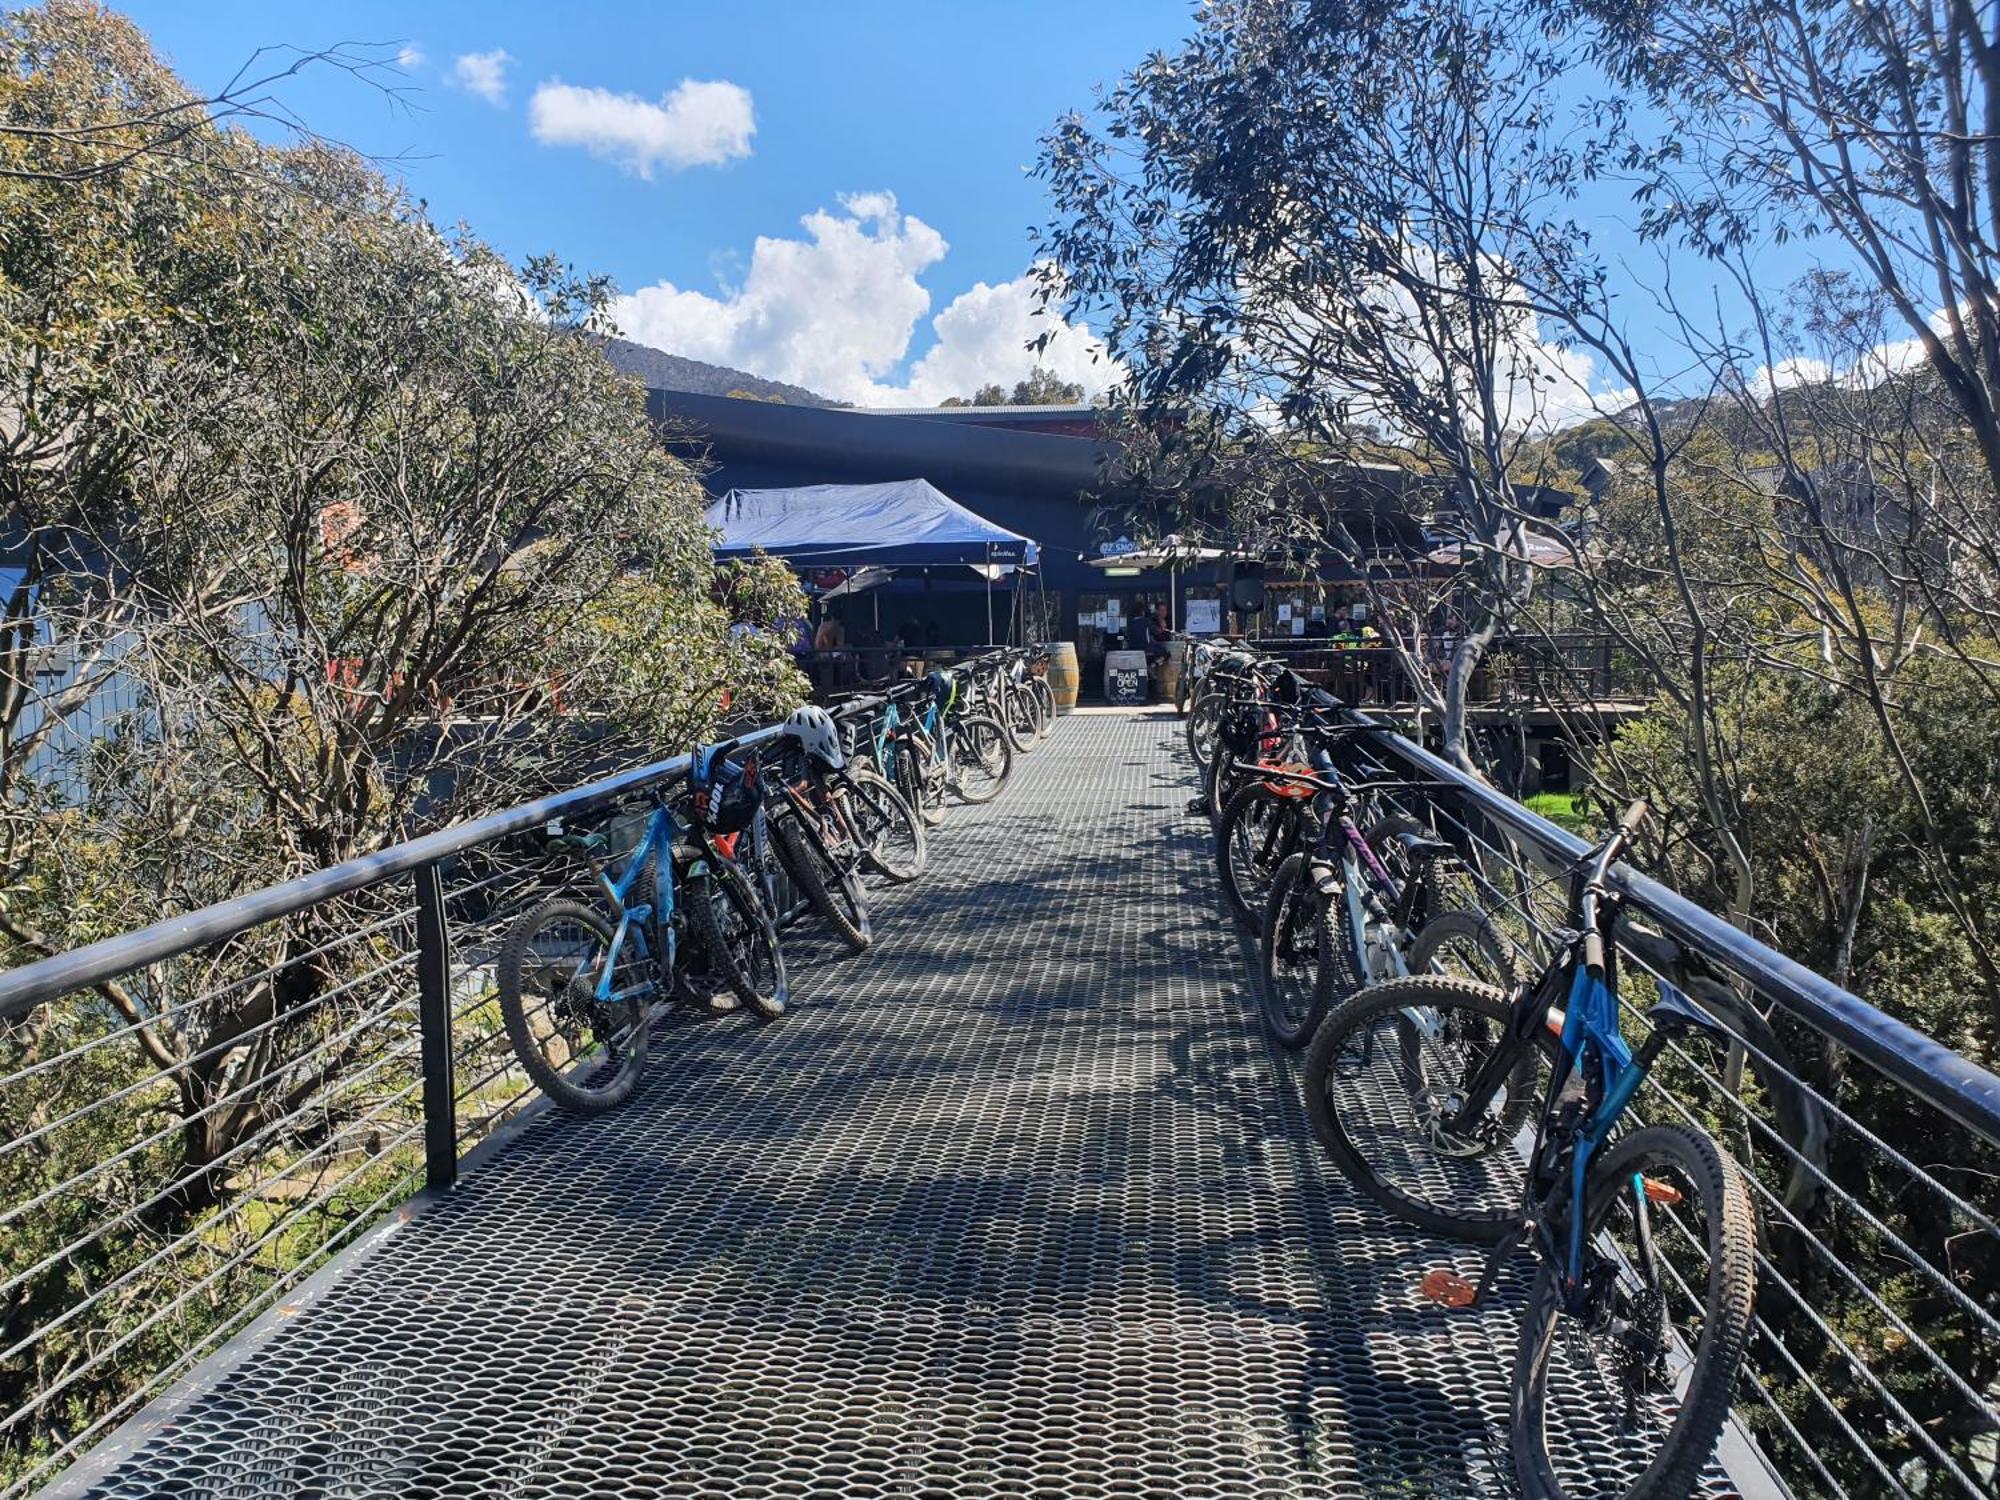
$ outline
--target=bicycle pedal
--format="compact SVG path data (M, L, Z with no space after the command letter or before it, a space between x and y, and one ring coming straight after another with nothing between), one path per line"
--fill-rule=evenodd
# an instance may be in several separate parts
M1671 1183L1659 1179L1643 1178L1643 1191L1648 1202L1668 1206L1677 1206L1684 1202L1684 1194Z
M1450 1309L1462 1309L1472 1307L1478 1299L1479 1287L1471 1281L1448 1269L1439 1268L1426 1273L1419 1285L1419 1296Z

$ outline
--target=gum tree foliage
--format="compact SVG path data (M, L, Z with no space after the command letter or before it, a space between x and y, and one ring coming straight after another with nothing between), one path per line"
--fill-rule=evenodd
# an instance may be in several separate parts
M1621 132L1620 168L1634 179L1644 233L1713 258L1751 310L1741 329L1684 317L1688 346L1733 400L1744 469L1759 468L1785 497L1791 556L1773 586L1800 600L1820 637L1820 670L1864 705L1913 810L1931 880L1988 992L2000 995L1993 893L1961 858L1955 789L1926 779L1901 681L1907 671L1946 672L1969 693L2000 702L2000 20L1991 4L1735 0L1685 5L1615 0L1550 0L1541 8L1551 24L1570 28L1615 85L1601 107L1611 116L1642 106L1652 123ZM1761 244L1805 241L1822 263L1786 296L1760 285L1755 256Z
M1539 343L1539 313L1522 279L1582 240L1562 212L1579 168L1567 125L1545 104L1562 60L1514 17L1467 7L1315 0L1229 0L1203 9L1198 32L1177 54L1156 54L1106 93L1095 116L1070 115L1046 138L1039 170L1050 186L1054 218L1039 234L1043 301L1102 323L1107 349L1129 372L1122 407L1151 433L1135 442L1143 478L1165 502L1158 529L1216 535L1233 545L1368 562L1373 546L1314 497L1327 467L1375 460L1388 448L1437 478L1451 530L1471 556L1460 596L1466 617L1435 700L1449 754L1470 769L1464 694L1473 670L1533 592L1522 486L1547 478L1535 433L1550 396L1568 379ZM1415 620L1389 637L1406 648L1412 680L1428 683L1428 644Z
M776 630L731 632L803 612L795 581L775 564L714 573L699 484L656 440L640 390L579 335L600 330L609 287L546 258L512 269L465 231L443 231L364 162L315 140L273 147L212 123L126 21L66 2L0 17L0 563L0 963L19 964L381 848L401 838L685 749L729 712L765 714L795 702L799 683ZM339 901L0 1024L0 1413L43 1391L51 1401L1 1438L17 1452L72 1439L313 1243L342 1211L293 1226L318 1184L409 1116L408 1077L384 1068L389 1028L368 1023L401 944L402 888ZM116 1292L80 1321L62 1315L85 1294ZM157 120L180 121L170 149L152 149Z

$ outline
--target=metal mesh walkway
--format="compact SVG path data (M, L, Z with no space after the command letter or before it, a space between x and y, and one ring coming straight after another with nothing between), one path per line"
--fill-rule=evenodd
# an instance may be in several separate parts
M876 950L801 971L796 1013L770 1028L737 1017L674 1030L632 1104L597 1120L544 1117L222 1367L180 1394L168 1419L81 1492L106 1496L900 1496L1485 1496L1506 1492L1505 1405L1515 1323L1506 1310L1447 1316L1414 1296L1416 1278L1449 1251L1396 1229L1325 1179L1289 1080L1261 1041L1238 939L1219 912L1207 834L1181 810L1191 790L1171 718L1103 711L1062 720L991 807L956 809L935 837L929 876L904 891L876 891Z

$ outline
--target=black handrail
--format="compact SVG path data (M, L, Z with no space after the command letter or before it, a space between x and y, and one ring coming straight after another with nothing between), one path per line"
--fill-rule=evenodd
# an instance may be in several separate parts
M450 858L482 844L532 830L552 820L578 814L688 771L691 756L680 755L460 824L269 887L0 973L0 1020L10 1019L65 993L101 984L122 974L227 940L250 929ZM839 718L870 712L888 700L880 694L845 702L832 711ZM740 736L740 745L759 745L781 734L779 726L767 726ZM945 670L966 671L979 657Z
M1928 1101L1993 1144L2000 1144L2000 1077L1751 936L1661 883L1621 863L1612 871L1612 885L1672 937L1747 980L1761 994L1841 1044L1919 1098ZM1360 711L1347 708L1351 720L1368 726L1368 741L1424 776L1448 782L1455 795L1558 866L1577 863L1591 846ZM1322 692L1315 695L1329 706L1345 707Z

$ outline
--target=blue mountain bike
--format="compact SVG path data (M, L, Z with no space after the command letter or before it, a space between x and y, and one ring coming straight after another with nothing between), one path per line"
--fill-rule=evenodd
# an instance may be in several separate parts
M566 1108L587 1114L608 1110L629 1097L644 1070L651 1004L669 992L694 1001L687 977L693 950L701 952L708 975L757 1016L772 1020L786 1012L789 985L767 894L749 871L759 867L763 820L755 764L727 761L732 744L701 752L701 763L730 766L726 795L695 788L696 809L729 804L729 816L681 815L657 789L638 840L621 856L606 833L552 830L546 847L588 859L603 905L561 898L539 904L509 927L498 957L497 978L503 1021L515 1052L535 1083Z
M1555 957L1538 979L1511 993L1463 978L1425 973L1363 989L1325 1018L1306 1057L1304 1098L1318 1138L1354 1186L1382 1207L1425 1230L1493 1244L1478 1284L1445 1270L1425 1276L1419 1293L1452 1308L1474 1305L1489 1289L1509 1255L1526 1243L1538 1265L1522 1324L1510 1408L1514 1465L1523 1493L1538 1500L1612 1496L1664 1500L1693 1494L1725 1422L1752 1317L1756 1228L1744 1176L1706 1132L1688 1125L1636 1126L1626 1114L1653 1064L1671 1040L1696 1032L1726 1036L1718 1022L1664 981L1636 1052L1622 1036L1613 926L1622 900L1607 883L1608 869L1645 814L1640 802L1578 871L1571 899L1574 927L1556 934Z

